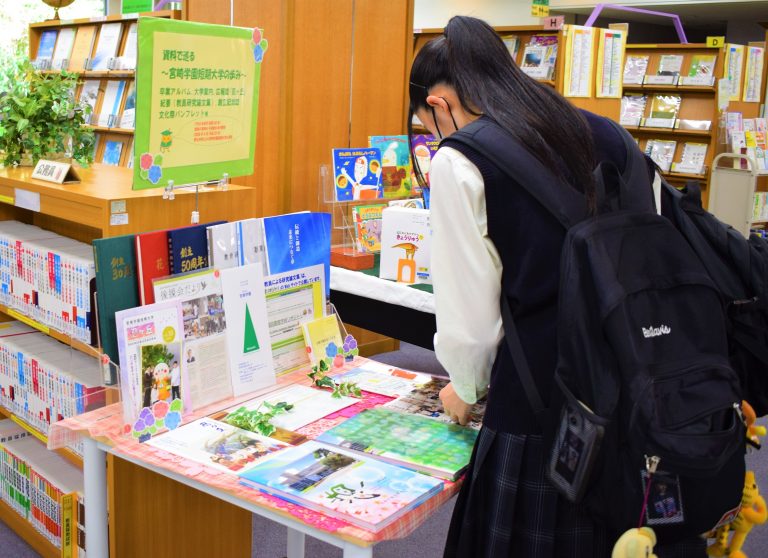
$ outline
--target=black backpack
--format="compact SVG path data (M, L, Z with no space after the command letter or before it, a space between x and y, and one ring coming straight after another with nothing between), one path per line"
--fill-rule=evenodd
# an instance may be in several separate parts
M739 375L742 383L745 399L752 405L758 417L768 414L768 241L753 233L748 240L732 227L722 222L703 208L698 182L689 182L682 192L662 180L662 214L669 219L682 234L697 255L715 284L726 304L730 359L732 365Z
M731 520L739 510L744 480L745 427L740 415L741 384L729 361L725 308L719 292L695 252L671 221L655 213L650 179L644 157L624 128L612 123L625 145L628 161L622 173L611 163L603 163L594 170L599 214L590 215L583 195L559 181L540 161L495 123L483 117L448 137L441 145L463 144L482 154L550 211L567 230L561 255L558 318L558 363L548 408L536 387L518 337L506 297L501 302L505 336L523 387L552 448L548 461L548 476L566 499L584 502L593 515L614 529L623 530L643 524L653 527L662 542L702 533Z

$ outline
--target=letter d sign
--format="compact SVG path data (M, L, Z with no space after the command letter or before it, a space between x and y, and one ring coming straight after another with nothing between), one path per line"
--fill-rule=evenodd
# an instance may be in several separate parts
M712 48L719 48L723 46L725 42L725 36L708 36L706 39L706 46Z

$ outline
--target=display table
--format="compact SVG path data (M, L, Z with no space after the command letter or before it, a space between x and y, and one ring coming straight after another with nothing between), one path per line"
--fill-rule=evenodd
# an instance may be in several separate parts
M378 264L379 258L377 254L375 267L369 270L355 271L337 267L331 267L330 285L331 289L331 300L344 322L431 350L433 350L433 339L436 329L434 299L431 285L408 285L378 278Z
M184 485L286 526L288 530L288 558L304 557L304 536L309 535L343 549L344 558L371 557L373 545L382 541L406 537L458 491L459 483L446 482L441 492L378 532L371 532L348 523L241 485L236 475L227 474L199 463L138 442L125 434L120 404L114 404L103 408L59 422L52 426L49 441L49 448L61 447L82 436L85 441L84 469L85 473L85 525L88 553L101 557L109 556L107 489L106 455L110 454L144 469L151 470ZM360 402L302 428L297 431L311 439L365 408L376 406L392 398L367 393ZM300 371L280 378L277 385L241 398L218 403L199 410L184 418L185 423L293 383L311 384L306 374ZM179 509L172 522L184 526L184 509ZM366 359L358 358L338 372L361 365ZM145 525L146 530L153 530L155 525ZM216 538L215 531L209 535Z

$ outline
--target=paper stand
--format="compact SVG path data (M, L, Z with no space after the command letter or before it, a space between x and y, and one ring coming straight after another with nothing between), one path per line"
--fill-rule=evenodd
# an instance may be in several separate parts
M191 214L191 224L197 224L200 222L199 205L199 197L200 187L216 186L216 191L227 191L230 183L229 173L224 173L221 179L217 180L210 180L205 182L180 185L175 185L173 180L168 180L162 196L163 200L169 200L171 201L175 199L175 190L181 189L186 190L190 190L194 187L195 195L195 208Z

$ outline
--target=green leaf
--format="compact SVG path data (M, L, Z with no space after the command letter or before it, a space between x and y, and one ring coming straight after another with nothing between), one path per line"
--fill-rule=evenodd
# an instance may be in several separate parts
M20 118L18 121L17 126L17 130L18 132L22 132L29 124L29 120L26 118Z

